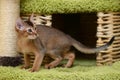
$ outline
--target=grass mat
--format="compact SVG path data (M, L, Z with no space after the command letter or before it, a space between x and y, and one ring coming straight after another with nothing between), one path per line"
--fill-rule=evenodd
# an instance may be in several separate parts
M112 11L117 12L115 11L119 12L120 10L120 0L21 0L21 13L34 13L32 12L37 13L46 14L61 13L72 13L87 12L99 12L97 11L101 12L99 11L108 12Z
M58 67L53 69L47 70L49 69L45 69L42 67L39 72L36 72L32 73L27 71L29 70L24 70L20 69L20 66L16 67L6 67L0 66L0 80L120 80L120 62L117 62L110 66L103 66L99 67L95 66L95 60L76 60L73 67L71 68L66 68Z

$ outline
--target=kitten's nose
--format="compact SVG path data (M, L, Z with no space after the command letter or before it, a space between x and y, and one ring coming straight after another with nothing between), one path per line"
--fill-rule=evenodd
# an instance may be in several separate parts
M37 36L37 32L33 32L33 34Z

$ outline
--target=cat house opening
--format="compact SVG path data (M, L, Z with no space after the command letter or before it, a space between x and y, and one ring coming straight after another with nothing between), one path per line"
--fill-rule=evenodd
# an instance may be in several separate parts
M53 14L52 17L52 27L56 28L71 36L75 39L79 41L83 44L89 47L95 47L96 45L97 36L96 38L97 24L97 18L96 13L77 13L75 14ZM73 49L75 52L77 56L77 58L91 58L95 59L96 58L96 54L84 54L80 52L75 49Z

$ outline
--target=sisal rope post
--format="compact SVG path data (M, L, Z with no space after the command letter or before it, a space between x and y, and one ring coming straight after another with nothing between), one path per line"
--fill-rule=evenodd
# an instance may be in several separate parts
M15 24L16 20L19 16L20 12L20 0L0 0L0 65L9 65L7 66L12 65L18 64L17 62L15 63L11 61L15 61L18 59L16 58L18 55L16 51L16 39Z

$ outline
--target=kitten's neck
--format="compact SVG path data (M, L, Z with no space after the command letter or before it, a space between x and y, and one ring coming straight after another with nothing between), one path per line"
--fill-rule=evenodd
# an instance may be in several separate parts
M28 38L20 34L18 34L17 37L17 39L25 42L31 42L32 40L33 39L28 39Z

